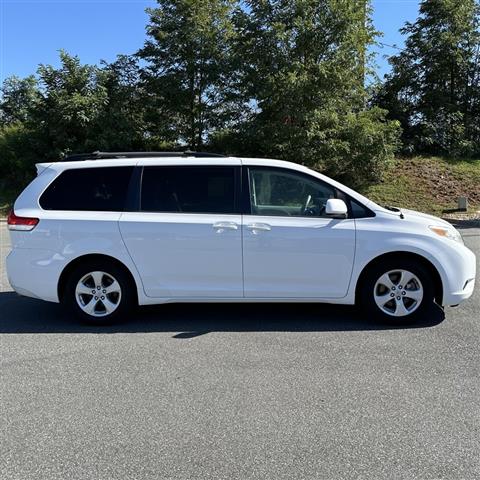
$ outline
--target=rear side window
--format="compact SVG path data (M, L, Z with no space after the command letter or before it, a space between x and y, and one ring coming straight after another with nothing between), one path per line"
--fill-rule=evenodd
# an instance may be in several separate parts
M185 167L144 167L142 179L141 200L141 210L149 212L215 213L231 214L235 212L235 167Z
M123 211L126 199L129 182L134 167L103 167L99 168L69 169L60 174L40 197L40 206L46 210L102 211Z

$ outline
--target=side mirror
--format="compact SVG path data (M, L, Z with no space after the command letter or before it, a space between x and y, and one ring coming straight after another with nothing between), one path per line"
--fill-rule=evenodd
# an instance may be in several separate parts
M335 218L346 218L348 210L347 206L343 200L339 199L328 199L325 206L325 211L326 215L331 216Z

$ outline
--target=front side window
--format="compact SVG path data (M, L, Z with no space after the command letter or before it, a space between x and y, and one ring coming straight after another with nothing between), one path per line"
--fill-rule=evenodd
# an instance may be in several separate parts
M235 213L235 167L194 167L171 167L144 167L141 194L141 210L149 212L215 213L226 214Z
M57 177L42 195L39 202L41 207L46 210L93 211L123 211L126 199L128 187L133 167L98 167L96 168L79 168L66 170Z
M250 201L252 214L270 216L307 216L320 217L325 216L325 206L328 199L335 198L335 189L327 184L297 173L282 169L256 167L249 169Z

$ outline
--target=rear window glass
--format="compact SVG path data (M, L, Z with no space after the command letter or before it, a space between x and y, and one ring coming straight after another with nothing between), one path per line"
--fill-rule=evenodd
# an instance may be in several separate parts
M155 212L211 213L235 213L235 172L233 167L185 167L144 167L141 196L141 210Z
M99 168L69 169L63 172L52 183L40 198L40 205L43 209L52 210L97 211L122 211L124 208L129 181L134 167L103 167Z

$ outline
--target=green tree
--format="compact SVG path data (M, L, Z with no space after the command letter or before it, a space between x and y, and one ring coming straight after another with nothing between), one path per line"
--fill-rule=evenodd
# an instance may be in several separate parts
M120 56L112 65L104 63L103 68L81 64L78 58L61 51L60 57L61 67L40 65L37 78L32 76L21 80L13 76L4 82L0 104L0 176L19 187L34 173L34 163L46 160L56 160L71 152L83 152L101 149L110 150L147 149L143 118L143 92L139 85L139 71L136 58Z
M34 174L34 164L39 161L36 148L37 140L35 132L30 129L21 123L14 123L0 127L0 189L6 189L10 191L23 187L31 179Z
M419 15L415 23L407 23L401 32L408 36L404 50L390 59L392 70L376 96L375 102L390 111L390 118L398 119L403 127L405 144L409 150L454 156L471 155L480 152L480 55L479 6L477 0L422 0Z
M0 157L9 159L4 165L20 165L31 172L35 161L60 158L67 153L97 150L155 149L187 145L193 148L217 148L237 154L274 156L310 165L354 185L377 180L393 155L398 133L397 122L386 121L384 110L367 107L365 81L370 69L368 50L376 35L370 20L369 0L259 0L244 2L237 0L158 0L158 7L149 10L148 41L136 56L119 56L115 62L100 66L82 65L79 58L61 51L59 67L40 65L37 76L23 80L12 79L6 84L0 104Z
M236 13L235 22L238 33L237 54L244 60L238 75L242 78L244 102L251 106L250 117L230 135L250 153L280 157L291 161L302 162L356 185L379 178L385 165L392 159L398 133L398 124L385 121L385 112L378 110L369 111L365 109L367 94L364 81L370 69L368 52L368 46L374 42L376 33L370 19L370 6L367 0L346 1L340 0L263 0L246 2L248 7Z
M210 133L224 119L226 106L225 95L230 81L229 70L229 50L232 36L234 33L231 18L235 0L158 0L158 8L148 9L150 20L147 30L149 38L137 56L148 63L143 70L144 90L149 93L147 111L151 132L170 141L185 143L192 148L199 148L204 144ZM160 132L157 124L160 118Z
M89 136L88 142L95 145L96 150L125 151L148 149L145 114L146 94L140 82L140 71L137 58L133 56L119 55L113 63L103 62L103 69L97 72L97 83L104 88L107 99L93 121L92 128L88 128Z
M88 151L97 148L97 142L91 138L92 126L97 125L97 121L108 101L107 89L102 83L101 77L102 73L97 66L82 65L78 57L70 55L61 50L60 54L61 64L60 69L52 66L40 65L38 72L41 89L41 98L34 116L44 141L43 154L54 158L58 158L69 152L82 151Z
M33 165L36 159L35 155L36 145L38 137L35 130L37 126L32 117L38 107L40 99L40 92L37 79L32 75L23 79L13 76L6 79L2 86L0 104L0 189L14 190L25 183L33 173Z
M1 91L0 110L0 124L6 125L15 123L28 121L38 104L40 94L37 79L32 75L22 79L16 76L8 77L3 83Z

